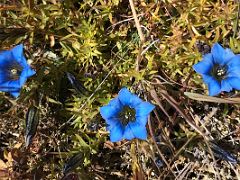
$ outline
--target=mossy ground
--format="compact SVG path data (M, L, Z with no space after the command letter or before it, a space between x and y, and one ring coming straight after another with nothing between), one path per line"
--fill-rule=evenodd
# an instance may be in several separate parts
M230 48L236 53L240 53L240 37L238 23L238 2L233 0L204 0L196 1L192 0L134 1L134 7L137 13L143 35L144 41L140 38L129 2L124 0L18 0L1 0L0 5L0 46L2 50L10 48L19 43L23 43L25 47L25 55L37 73L34 77L30 78L23 88L20 96L16 101L6 93L0 93L0 179L86 179L240 179L239 163L231 164L226 157L222 157L213 153L209 143L213 142L223 149L229 152L239 159L240 155L240 133L239 104L220 104L216 101L212 102L190 100L183 92L193 92L201 94L207 94L207 88L203 83L201 77L193 71L192 65L201 60L202 55L210 50L211 45L216 42ZM99 113L99 108L109 102L124 85L142 98L151 102L156 105L156 110L152 113L147 126L149 134L147 141L134 140L115 143L110 142L105 123ZM32 105L37 106L40 112L40 120L36 135L30 147L24 148L25 122L26 112ZM73 167L68 175L64 176L63 172L64 166L73 155L82 153L81 163L77 167ZM87 89L86 93L76 91L67 80L66 72L72 73L82 84ZM220 94L219 98L239 96L238 92Z

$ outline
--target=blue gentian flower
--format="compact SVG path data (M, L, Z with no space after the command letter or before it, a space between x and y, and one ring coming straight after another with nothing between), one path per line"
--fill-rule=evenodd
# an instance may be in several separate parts
M125 139L130 140L134 138L145 140L147 139L147 134L146 125L149 113L156 107L148 102L141 100L138 96L133 94L129 92L127 88L122 88L119 93L117 97L111 100L108 105L104 106L100 108L100 112L101 116L105 119L108 126L107 128L110 132L110 141L115 142Z
M193 66L194 70L198 73L202 75L203 79L204 82L208 85L209 93L210 96L214 96L217 95L223 91L228 92L229 92L233 89L235 89L240 90L240 55L236 55L229 49L224 49L220 44L216 43L212 46L211 53L209 53L203 56L203 60Z
M35 74L35 71L31 69L32 68L28 65L23 53L23 44L20 44L9 50L4 51L0 52L0 91L9 92L12 96L16 97L15 98L19 96L19 91L20 93L21 88L24 84L26 82L27 78Z

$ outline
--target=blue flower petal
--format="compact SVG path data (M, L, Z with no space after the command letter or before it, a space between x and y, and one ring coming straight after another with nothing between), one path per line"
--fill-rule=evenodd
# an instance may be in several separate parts
M127 88L122 88L119 92L118 97L123 106L128 106L132 108L136 107L136 106L142 102L143 102L139 97L135 95L130 92L129 91Z
M143 126L145 126L148 120L148 115L146 116L142 116L136 117L136 122Z
M235 67L240 65L240 55L238 54L236 55L230 59L232 60L227 63L228 68L230 68Z
M228 80L229 84L233 87L232 88L239 90L240 90L240 78L238 77L232 77L228 78Z
M139 116L145 116L149 115L149 114L155 107L155 106L148 102L143 102L141 103L135 107L136 113L137 118Z
M8 81L6 72L4 72L4 71L0 69L0 84L4 82Z
M212 76L203 74L202 76L204 83L208 84L209 83L214 80L215 80Z
M236 89L240 87L240 85L234 83L239 83L240 75L240 55L236 55L229 49L224 49L220 44L216 43L212 46L211 53L213 58L212 62L209 53L208 55L204 57L202 61L192 67L196 70L195 71L201 74L203 78L203 81L208 85L209 93L210 96L214 96L219 94L222 91L230 92L233 88L237 88ZM214 75L212 77L211 70L215 64L217 65L224 66L222 67L227 66L227 70L226 77L224 77L221 81L216 79Z
M228 72L227 77L240 77L240 68L239 67L235 67L237 68L231 69L232 70Z
M107 125L107 130L111 130L112 128L116 126L116 124L117 124L121 121L119 119L114 117L115 118L111 118L105 119L105 120L108 126Z
M212 56L213 54L214 63L216 64L225 65L229 60L235 56L235 54L229 49L224 49L222 46L217 43L215 43L212 48L211 50Z
M115 142L119 141L123 139L124 128L120 122L118 123L113 127L111 128L110 133L110 140L111 142Z
M101 115L105 120L113 117L117 117L119 112L121 111L122 107L121 102L120 104L119 98L115 98L111 100L108 105L104 106L100 108L100 113Z
M123 138L128 139L126 140L131 140L135 138L135 135L134 135L130 126L130 123L126 125L124 132Z
M17 62L21 64L20 65L24 67L28 67L29 65L28 66L25 56L24 58L23 50L24 46L23 48L23 44L19 44L21 45L18 45L11 49L11 51L12 55Z
M134 138L143 139L141 140L146 140L147 138L147 131L145 126L143 126L136 122L130 122L126 127L124 133L124 138L128 139L129 140L133 139Z
M227 75L229 77L240 77L240 55L237 55L234 57L228 62L227 67L228 68Z
M36 72L28 67L28 68L23 69L20 76L19 83L20 81L20 86L23 86L27 80L28 77L30 77L36 73Z
M0 91L7 92L8 92L16 98L17 97L18 97L20 90L19 84L18 81L6 81L8 82L0 83Z
M10 91L18 89L22 88L21 87L18 80L11 80L13 81L8 81L1 83L0 84L1 91L6 91L4 92L9 91Z
M230 83L229 82L229 78L222 80L221 83L221 91L230 92L232 89L232 87Z
M112 142L116 142L121 140L124 138L130 140L134 138L144 139L144 141L147 137L147 135L146 124L149 113L155 108L155 106L148 102L146 102L142 100L137 96L131 93L126 89L128 88L122 88L119 93L118 97L110 101L109 104L100 108L100 112L102 116L105 120L107 124L107 128L110 132L110 139ZM118 118L119 112L121 112L124 106L128 106L131 108L135 108L136 112L136 120L133 122L129 122L126 126L122 124L121 120Z
M32 68L28 65L23 53L23 44L20 44L9 50L4 51L0 52L0 91L9 92L16 98L19 94L21 88L24 84L26 82L27 78L35 74L35 71L31 69ZM13 80L12 81L11 76L9 71L16 66L16 63L21 66L21 73L18 80Z
M11 51L3 51L1 52L0 53L0 69L4 68L6 65L11 64L12 59L13 61L13 55L12 57Z
M221 91L221 87L219 82L213 78L213 80L209 83L208 84L209 94L210 96L214 96L218 95Z
M202 74L203 80L208 86L209 91L209 95L212 96L218 95L221 91L221 87L219 82L214 78L211 76L207 75L203 75Z
M9 87L0 85L0 91L7 92L19 92L20 90L20 88Z
M209 74L209 73L213 67L213 58L211 53L207 54L203 57L203 60L193 66L193 68L197 73L204 74Z
M27 77L30 77L36 74L36 72L32 69L29 67L27 68L26 69L26 70L21 73L25 73L24 74L20 74Z
M11 95L16 98L20 95L20 91L16 92L18 91L16 91L10 92Z

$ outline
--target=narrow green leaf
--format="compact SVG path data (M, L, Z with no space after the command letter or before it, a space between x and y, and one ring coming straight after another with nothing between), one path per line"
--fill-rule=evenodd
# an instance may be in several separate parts
M37 129L37 128L39 121L39 112L37 108L38 107L33 106L29 108L26 116L26 131L25 144L27 148L29 146L31 142L33 137L35 136Z
M79 166L81 166L83 164L84 160L84 154L81 152L73 156L64 164L63 173L63 174L67 174L69 172L73 170Z

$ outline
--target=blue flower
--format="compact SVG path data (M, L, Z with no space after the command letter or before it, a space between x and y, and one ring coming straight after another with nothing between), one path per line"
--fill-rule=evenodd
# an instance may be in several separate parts
M17 97L18 97L22 86L23 86L27 79L29 77L35 74L35 71L31 69L32 68L28 65L23 53L23 44L20 44L9 50L4 51L0 52L0 91L7 92L9 92L12 96Z
M138 138L143 140L147 140L147 134L146 125L149 113L156 107L148 102L141 100L138 96L133 94L129 92L127 88L122 88L119 93L117 97L111 100L108 105L104 106L100 108L100 112L101 116L105 119L108 126L106 129L110 131L110 141L115 142L125 139L130 140L134 138Z
M193 66L194 70L198 73L202 75L203 79L204 82L208 85L209 93L210 96L214 96L217 95L223 91L228 92L229 92L233 89L235 89L240 90L240 55L236 55L229 49L225 49L220 45L216 42L211 49L211 53L204 55L203 60Z

